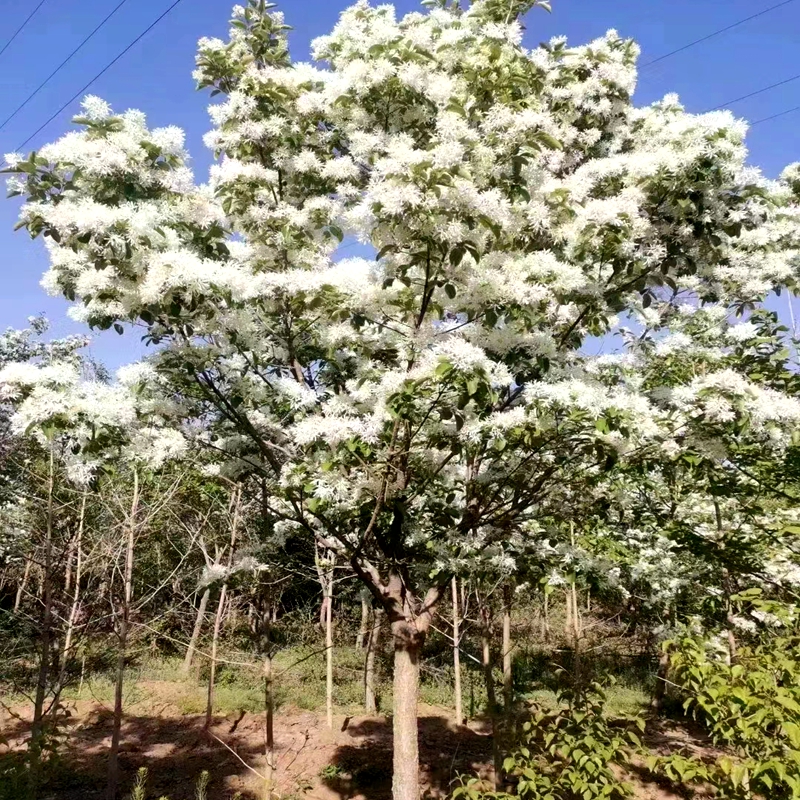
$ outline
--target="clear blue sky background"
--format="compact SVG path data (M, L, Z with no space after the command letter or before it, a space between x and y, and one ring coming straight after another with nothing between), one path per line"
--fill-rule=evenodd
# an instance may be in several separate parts
M201 36L225 36L232 0L183 0L167 17L89 90L107 99L117 111L132 107L144 109L152 126L175 124L185 129L197 177L204 181L211 160L200 139L209 126L206 110L208 95L195 92L191 77L196 41ZM800 72L800 2L795 1L734 30L642 71L636 101L642 105L677 91L690 111L700 112ZM553 0L553 14L537 10L527 17L527 44L532 45L556 35L566 35L572 44L581 44L613 27L642 44L644 62L779 2L770 0ZM100 21L119 0L47 0L35 17L0 58L3 91L0 95L0 120L4 119ZM53 81L0 134L0 153L12 151L170 5L171 0L130 0ZM55 335L84 330L66 318L66 303L46 296L38 283L47 263L42 242L31 242L24 232L13 233L19 204L0 198L0 328L22 326L29 315L44 311L52 320ZM751 161L775 177L786 164L800 159L800 111L754 127L750 135ZM306 61L311 38L329 31L347 0L286 0L280 6L295 29L291 39L294 58ZM800 80L731 107L744 117L754 121L800 104ZM137 358L144 350L135 331L120 337L112 333L96 337L94 353L113 367ZM36 0L0 0L0 47L35 7ZM29 147L39 146L65 133L77 108L77 100L33 140ZM397 0L398 14L420 8L415 0Z

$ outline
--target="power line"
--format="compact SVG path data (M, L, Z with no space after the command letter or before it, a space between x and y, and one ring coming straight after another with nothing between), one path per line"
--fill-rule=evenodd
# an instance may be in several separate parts
M0 125L1 131L49 82L88 42L114 15L128 0L121 0L117 5L83 40L37 87Z
M0 57L5 51L13 42L22 31L44 3L47 0L41 0L38 4L9 39L0 50Z
M168 15L183 0L175 0L172 4L98 73L65 103L35 131L20 144L15 150L21 151L25 146L71 104L96 82L103 75L112 67L133 47Z
M695 46L718 36L781 7L788 5L795 0L783 0L783 1L767 8L759 12L731 24L673 50L643 64L642 68L651 66Z
M800 73L787 79L774 83L742 96L733 99L708 110L711 111L715 111L741 101L758 95L773 89L787 84L800 79Z
M759 119L751 123L750 122L751 127L755 125L770 121L787 115L795 112L800 111L800 105L795 107L791 108L764 118Z

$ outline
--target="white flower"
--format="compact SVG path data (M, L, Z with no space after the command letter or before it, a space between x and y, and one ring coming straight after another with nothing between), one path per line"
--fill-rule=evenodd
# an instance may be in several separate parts
M101 120L107 118L111 113L111 108L107 102L96 96L88 95L83 100L81 104L84 112L85 116L92 120Z

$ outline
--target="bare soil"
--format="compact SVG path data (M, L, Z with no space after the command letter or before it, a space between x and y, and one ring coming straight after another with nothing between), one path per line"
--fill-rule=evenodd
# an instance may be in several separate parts
M132 706L124 721L121 756L126 797L140 766L149 769L148 798L193 799L196 780L204 769L210 773L208 800L228 800L238 793L241 800L257 800L263 797L260 776L264 766L264 718L245 712L216 719L209 732L203 731L203 715L181 715L168 700L168 687L148 684L148 702ZM389 717L337 717L333 732L326 729L324 716L308 711L281 709L274 722L278 766L277 794L285 800L389 800L391 792L392 730ZM458 727L447 709L421 705L419 729L424 798L445 798L459 775L491 776L491 741L486 724L478 720ZM48 785L44 800L92 800L103 797L107 753L111 731L111 711L95 700L69 703L60 763ZM0 759L13 757L24 747L29 731L28 709L0 710ZM682 747L703 754L703 745L680 728L667 726L647 734L652 749L665 753ZM645 770L630 777L636 787L636 800L677 800L680 796L650 781Z

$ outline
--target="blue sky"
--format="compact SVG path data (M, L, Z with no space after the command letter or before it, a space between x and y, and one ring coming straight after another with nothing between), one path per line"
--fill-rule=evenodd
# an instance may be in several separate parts
M120 110L133 107L146 111L151 126L174 124L184 128L198 178L204 179L211 159L200 139L209 126L206 110L208 96L194 91L191 73L197 39L202 36L225 36L231 0L184 0L152 31L90 89ZM797 55L800 50L800 2L795 1L727 33L642 71L635 102L645 104L676 91L690 111L701 112L800 72ZM552 15L536 9L526 20L529 46L555 35L566 35L573 44L581 44L613 28L641 43L644 63L720 28L776 4L776 0L553 0ZM106 15L119 0L47 0L31 22L0 58L4 89L0 98L0 120L4 119ZM0 153L11 152L169 6L172 0L131 0L0 134ZM47 265L42 242L31 242L24 232L13 232L19 204L0 198L0 328L24 325L27 316L44 311L52 320L55 335L83 330L66 318L66 303L46 296L38 283ZM773 177L787 164L800 159L800 111L754 127L750 135L751 161ZM311 38L329 31L346 2L326 0L288 0L280 4L294 30L291 41L294 58L306 60ZM742 116L753 121L800 105L800 80L731 107ZM135 359L145 351L135 331L120 337L110 332L96 338L94 353L113 367ZM0 47L35 7L37 0L0 0ZM77 107L77 100L28 145L38 147L66 132ZM416 0L397 0L398 14L420 8Z

